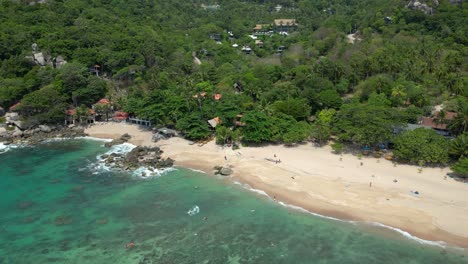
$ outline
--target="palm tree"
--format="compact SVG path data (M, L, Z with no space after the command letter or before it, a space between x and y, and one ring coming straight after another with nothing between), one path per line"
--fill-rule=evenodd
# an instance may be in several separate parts
M392 89L392 91L391 96L397 99L399 104L401 102L407 97L405 96L407 96L405 87L403 85L399 84Z
M464 134L460 135L454 140L450 143L449 154L453 156L458 159L462 159L468 157L468 133L462 133Z
M436 124L436 126L443 124L445 124L447 123L446 116L446 111L444 110L440 110L442 111L439 111L433 120L434 124Z
M457 114L454 118L449 124L449 128L453 134L460 134L466 132L467 132L468 126L468 105L467 101L459 100L457 106Z

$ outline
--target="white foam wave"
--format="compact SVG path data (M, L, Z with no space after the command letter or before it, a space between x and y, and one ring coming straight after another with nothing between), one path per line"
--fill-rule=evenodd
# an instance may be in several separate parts
M156 169L152 169L145 167L140 167L131 173L133 174L131 175L145 179L154 177L158 177L167 172L177 170L173 168Z
M124 144L115 145L110 148L111 149L104 154L109 155L110 155L113 153L123 155L128 153L136 147L135 145L128 143L122 143ZM99 158L102 156L100 155L97 157Z
M418 237L411 235L409 232L377 222L361 222L371 225L375 226L389 229L396 232L400 234L406 238L417 242L423 244L445 248L447 247L447 243L443 241L434 241L422 239ZM278 203L283 206L309 214L319 217L327 219L336 221L349 223L356 224L361 223L358 221L348 220L344 220L336 218L315 213L307 210L301 207L285 203L279 201ZM247 184L243 184L238 182L233 182L239 185L248 190L267 197L272 200L276 199L271 198L267 193L261 190L255 189ZM453 248L457 248L452 246L451 246Z
M204 171L191 168L188 168L189 170L200 173L206 174L206 172L204 172Z
M5 145L4 143L0 143L0 154L6 153L7 152L12 149L20 147L17 145L13 144L9 144Z
M376 222L366 222L369 224L375 226L386 228L394 231L397 232L407 238L413 240L422 244L427 244L444 248L448 245L443 241L435 241L425 240L412 235L410 233L400 229L389 226Z
M84 136L82 137L74 137L77 139L82 139L91 140L105 142L111 142L112 140L113 139L98 138L96 137Z

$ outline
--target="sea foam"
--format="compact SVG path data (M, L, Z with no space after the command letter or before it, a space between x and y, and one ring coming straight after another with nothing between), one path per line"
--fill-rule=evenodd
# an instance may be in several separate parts
M4 143L0 143L0 154L6 153L7 152L12 149L20 147L19 146L14 144L10 144L6 145Z
M336 218L315 213L307 210L301 207L285 203L279 201L278 203L283 206L289 208L305 213L313 215L319 217L331 220L353 224L365 223L374 226L388 229L396 232L408 239L418 242L418 243L446 248L448 244L443 241L434 241L422 239L418 237L411 235L409 232L377 222L364 222L349 220L344 220ZM267 197L272 200L276 200L271 197L265 192L261 190L252 188L250 185L237 182L233 182L238 185L239 185L248 190ZM450 246L452 248L456 248L458 247Z

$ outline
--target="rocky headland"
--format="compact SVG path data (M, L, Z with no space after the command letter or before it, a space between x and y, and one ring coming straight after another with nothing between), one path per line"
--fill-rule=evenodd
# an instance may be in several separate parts
M158 147L153 147L137 146L127 153L117 153L113 152L109 154L105 154L101 156L102 162L108 167L114 169L118 169L126 171L130 171L135 170L141 167L145 167L151 172L161 169L167 168L173 166L174 162L170 157L165 159L162 157L163 151ZM115 145L119 145L128 142L131 138L130 134L125 134L112 141L105 144L106 147L111 147ZM146 174L141 176L147 176Z
M14 126L0 127L0 141L4 144L23 144L34 145L42 142L49 139L54 138L71 138L87 136L84 131L85 128L81 126L63 127L65 126L40 125L35 127L24 130L22 130Z

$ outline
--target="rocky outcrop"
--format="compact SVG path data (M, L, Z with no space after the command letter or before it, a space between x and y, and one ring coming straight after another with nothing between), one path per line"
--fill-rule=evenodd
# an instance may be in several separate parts
M216 175L228 176L232 174L233 172L232 168L223 166L215 166L214 169L215 170L214 173Z
M159 128L161 129L157 129L153 130L153 134L152 139L153 142L156 142L160 140L164 140L173 137L178 136L178 135L177 131L167 128Z
M172 167L175 161L170 158L165 159L161 156L163 152L160 148L156 147L147 147L137 146L126 154L112 153L108 155L102 155L101 158L107 167L114 168L125 170L125 171L134 170L140 167L145 167L151 170L159 169L163 168Z
M421 11L427 15L429 15L433 14L434 10L433 7L436 8L437 8L439 4L438 0L433 0L432 3L432 7L427 4L424 0L412 0L407 4L407 8L414 10L418 10Z
M119 145L128 142L131 138L131 136L129 134L125 133L119 138L115 139L110 142L106 143L105 144L106 147L110 147L115 145Z
M38 46L35 42L31 45L32 49L32 56L26 56L27 59L31 60L31 62L39 66L50 66L55 68L59 68L68 62L60 55L57 56L52 58L51 56L40 51Z
M73 127L71 128L59 126L41 125L37 127L24 130L21 130L17 128L11 130L6 128L0 127L0 142L23 143L33 145L42 142L47 139L54 138L71 138L85 136L84 129L83 127Z

